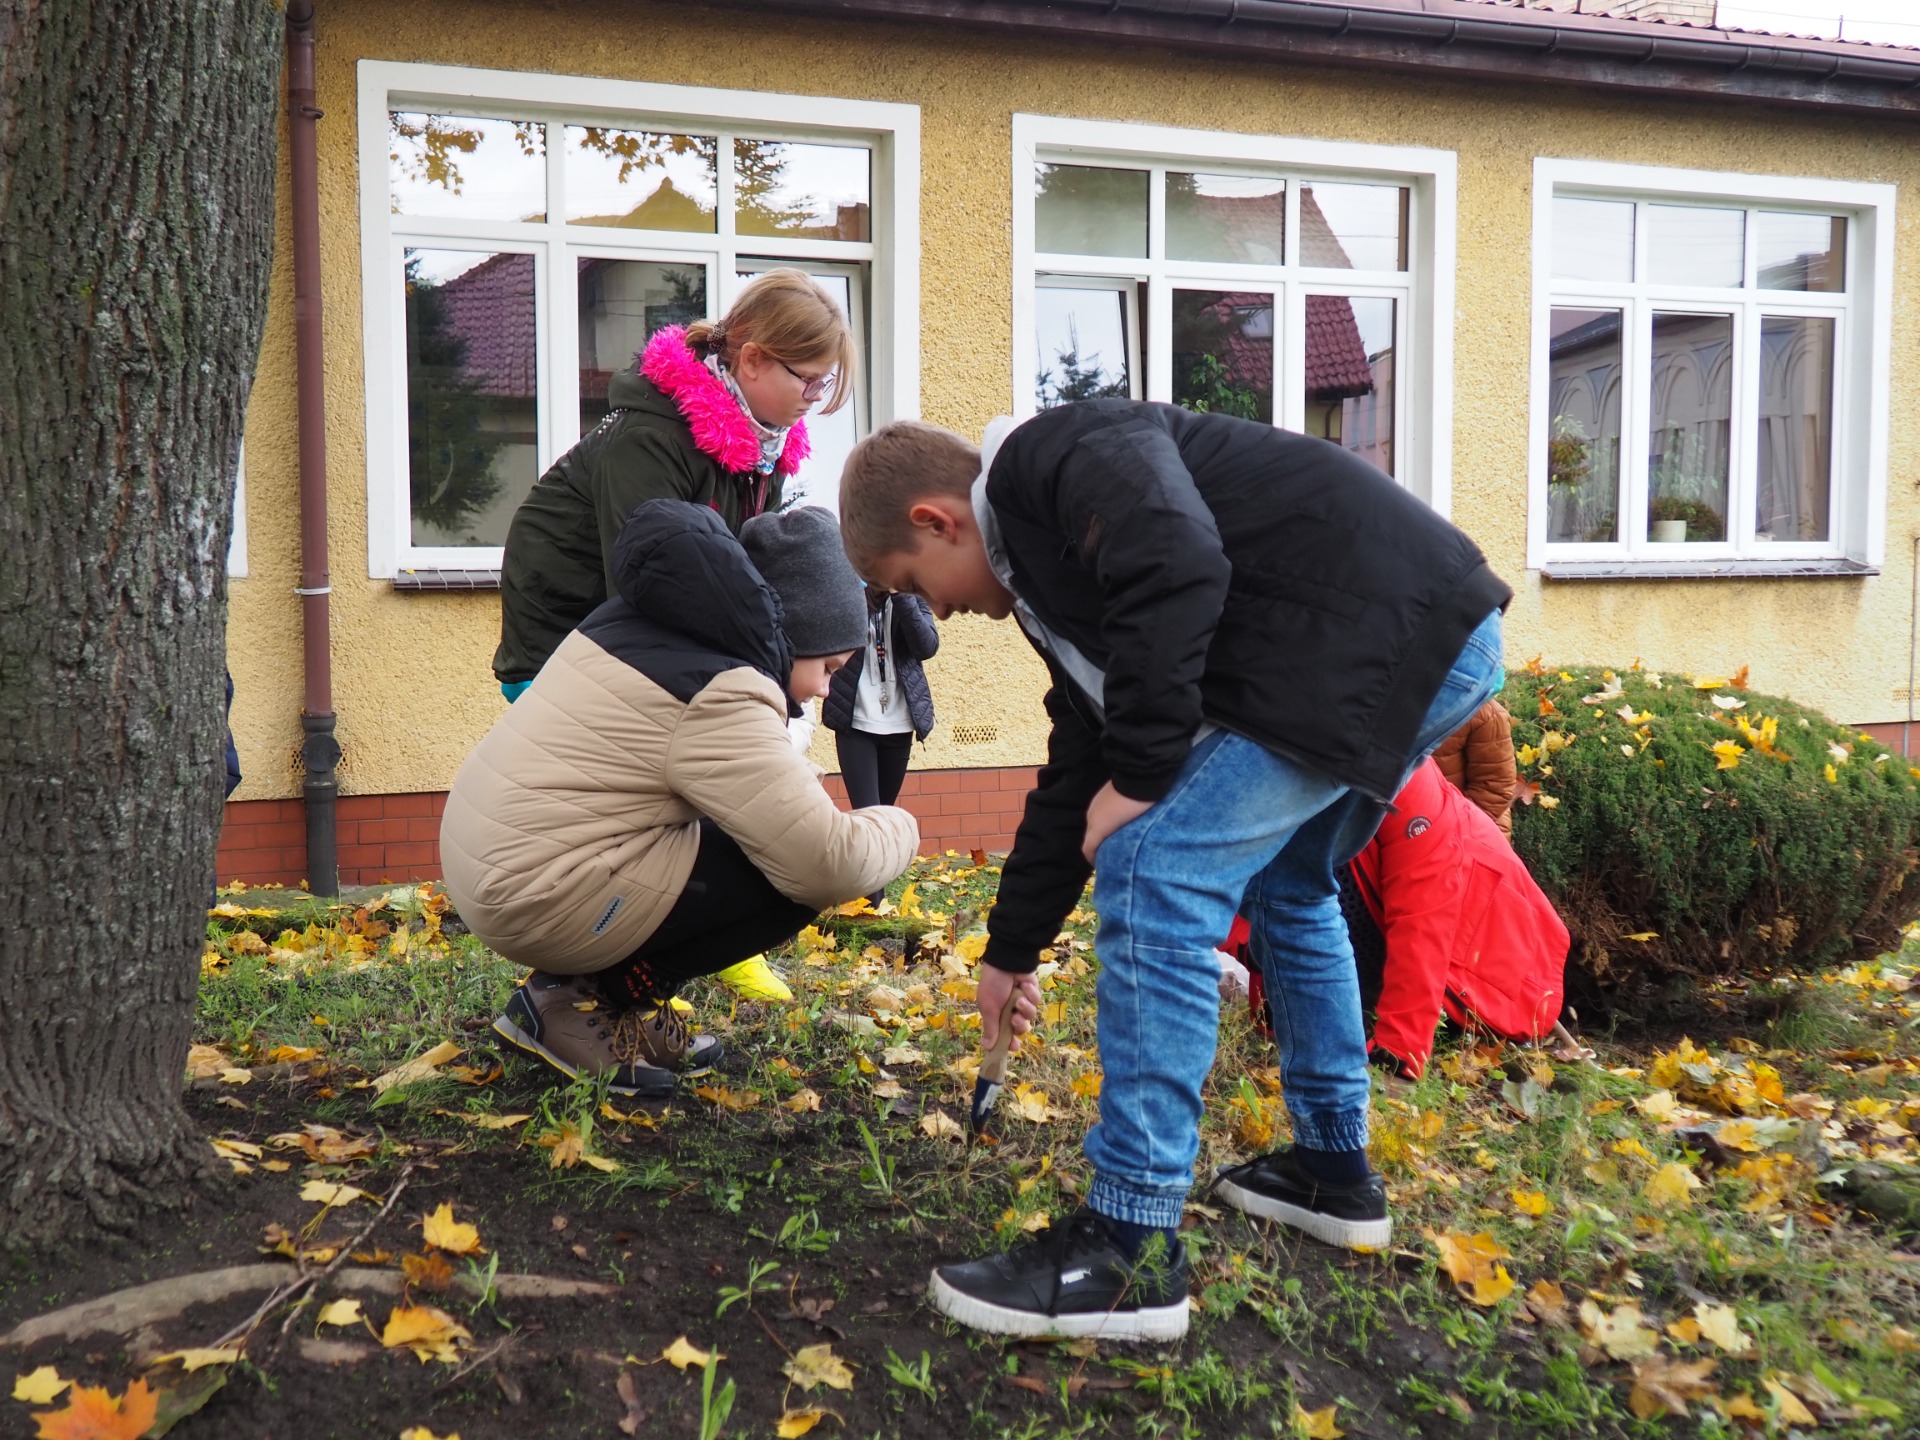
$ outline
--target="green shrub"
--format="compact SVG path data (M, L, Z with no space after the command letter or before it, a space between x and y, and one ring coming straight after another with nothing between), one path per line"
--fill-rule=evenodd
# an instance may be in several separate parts
M1738 976L1842 960L1862 947L1893 947L1901 924L1920 909L1920 881L1909 886L1920 836L1920 773L1873 740L1790 701L1749 692L1745 670L1723 681L1629 669L1554 669L1536 663L1511 673L1502 699L1512 713L1522 784L1512 841L1574 933L1568 969L1569 997L1613 1005L1692 978Z

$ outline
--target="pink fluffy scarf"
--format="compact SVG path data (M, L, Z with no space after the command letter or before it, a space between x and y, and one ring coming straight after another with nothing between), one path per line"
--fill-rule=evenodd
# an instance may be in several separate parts
M663 327L652 336L640 358L640 372L673 401L689 424L696 446L731 472L753 474L760 460L760 446L750 422L724 384L712 374L687 344L683 326ZM791 476L811 452L804 421L792 425L774 469L779 476Z

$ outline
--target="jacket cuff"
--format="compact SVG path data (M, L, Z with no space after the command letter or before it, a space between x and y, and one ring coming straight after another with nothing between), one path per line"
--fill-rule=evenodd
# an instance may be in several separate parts
M981 957L981 963L1008 973L1022 975L1031 973L1038 968L1039 961L1037 952L990 937Z
M1156 804L1171 790L1180 773L1180 766L1170 770L1145 774L1123 774L1116 772L1111 775L1111 782L1116 792L1128 799Z

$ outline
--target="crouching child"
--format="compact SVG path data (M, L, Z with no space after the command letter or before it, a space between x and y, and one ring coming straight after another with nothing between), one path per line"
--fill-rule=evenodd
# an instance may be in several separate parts
M1369 1083L1360 998L1333 872L1360 848L1411 768L1500 686L1500 613L1511 594L1467 536L1340 446L1241 420L1141 402L1097 399L990 426L984 455L955 434L909 421L881 428L851 454L841 488L843 539L869 582L924 598L940 618L961 610L1017 620L1051 671L1049 751L1006 861L978 982L983 1039L1029 1028L1039 997L1033 972L1093 870L1099 923L1098 1032L1105 1084L1084 1149L1092 1170L1084 1209L1008 1252L933 1272L931 1302L960 1323L999 1333L1170 1340L1187 1329L1188 1267L1178 1228L1193 1176L1204 1081L1215 1058L1219 997L1214 945L1244 903L1273 1005L1294 1144L1215 1177L1223 1202L1338 1245L1383 1246L1391 1234L1384 1189L1366 1160Z
M874 891L905 870L917 848L917 824L906 810L885 806L841 813L789 739L787 723L867 638L867 605L829 512L809 507L747 520L737 541L711 508L664 498L639 505L620 532L612 563L618 592L573 631L461 767L449 795L440 837L445 882L462 918L489 947L533 970L493 1025L500 1038L565 1076L604 1075L622 1096L665 1096L680 1077L718 1059L718 1041L691 1033L671 999L687 979L717 972L794 935L825 908Z

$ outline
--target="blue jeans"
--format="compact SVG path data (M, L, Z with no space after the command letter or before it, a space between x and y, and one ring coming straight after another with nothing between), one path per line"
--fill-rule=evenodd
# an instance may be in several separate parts
M1098 1037L1104 1072L1099 1121L1086 1136L1085 1152L1095 1173L1087 1203L1104 1215L1147 1226L1177 1227L1192 1180L1204 1083L1213 1062L1219 1025L1218 970L1213 951L1243 906L1252 927L1252 953L1263 972L1282 1056L1282 1085L1297 1144L1309 1149L1354 1150L1366 1145L1369 1093L1365 1036L1354 957L1339 906L1335 871L1366 844L1385 811L1378 802L1237 735L1217 731L1195 747L1172 789L1152 809L1107 837L1096 856ZM1501 617L1497 610L1472 633L1426 716L1401 781L1502 685Z

